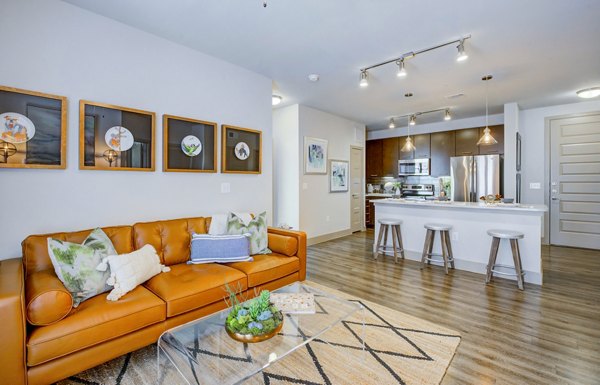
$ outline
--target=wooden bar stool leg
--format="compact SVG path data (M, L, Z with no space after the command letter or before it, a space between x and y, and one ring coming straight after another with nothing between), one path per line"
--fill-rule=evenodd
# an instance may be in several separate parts
M449 259L451 268L454 269L455 267L454 259L452 250L450 237L450 233L449 231L445 231L446 243Z
M389 227L391 227L392 242L394 258L394 262L396 263L398 262L398 258L397 249L398 248L397 241L397 232L396 227L397 226L393 225Z
M445 237L444 231L440 231L441 248L443 261L444 263L445 274L448 274L448 262L447 247L447 243Z
M431 256L435 240L435 235L436 231L434 230L429 230L427 231L431 231L431 235L430 239L428 243L428 252L430 258ZM427 260L427 264L430 265L432 261L428 260Z
M384 257L386 256L387 246L388 234L389 226L387 225L381 225L385 228L384 233L383 250L382 248Z
M396 226L396 231L398 238L398 242L402 259L405 259L405 257L403 243L402 239L401 226L399 225Z
M378 238L376 245L376 248L374 252L374 259L377 260L379 252L381 245L383 235L382 230L383 232L384 225L380 225L379 227L379 231Z
M520 251L518 245L518 240L516 239L512 239L510 240L515 269L517 276L517 281L518 287L520 290L524 290L523 282L522 267L521 269Z
M432 238L432 230L428 229L426 235L424 245L421 262L421 267L419 268L423 269L425 264L426 259L428 250L430 250L430 245Z
M493 277L493 273L492 270L496 260L500 242L500 238L493 237L491 246L489 259L487 269L486 280L486 284L490 282L492 277Z

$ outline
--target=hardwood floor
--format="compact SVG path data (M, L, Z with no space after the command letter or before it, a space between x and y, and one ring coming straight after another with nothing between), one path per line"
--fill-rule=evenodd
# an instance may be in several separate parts
M600 384L600 251L544 246L542 251L545 283L543 287L525 283L525 292L517 290L516 282L497 278L487 287L484 275L454 270L446 276L441 266L429 267L421 271L417 262L405 260L395 264L392 257L372 259L373 232L371 230L309 247L307 265L308 279L456 330L462 335L461 343L442 384Z

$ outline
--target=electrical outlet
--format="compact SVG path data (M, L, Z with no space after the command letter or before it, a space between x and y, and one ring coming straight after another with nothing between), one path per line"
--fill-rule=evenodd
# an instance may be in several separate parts
M221 193L230 193L231 191L231 187L230 183L226 182L222 183L221 184Z
M538 190L541 189L541 184L539 183L530 183L529 186L530 189L534 189Z
M451 232L451 240L453 241L457 241L459 240L459 236L458 232Z

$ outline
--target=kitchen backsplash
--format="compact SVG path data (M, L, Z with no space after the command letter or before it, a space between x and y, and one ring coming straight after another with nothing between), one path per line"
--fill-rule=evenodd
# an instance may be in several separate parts
M367 183L372 184L374 188L374 192L382 192L384 184L388 182L400 182L403 184L432 184L434 187L434 195L438 197L440 190L440 178L443 181L450 177L415 176L407 176L405 177L400 177L396 178L388 177L373 177L367 178Z

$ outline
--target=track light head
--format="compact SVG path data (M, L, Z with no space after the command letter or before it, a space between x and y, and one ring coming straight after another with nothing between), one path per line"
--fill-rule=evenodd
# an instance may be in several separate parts
M405 67L404 58L403 58L395 63L399 66L398 70L397 75L399 77L406 77L407 73Z
M415 116L414 114L410 116L410 118L409 125L413 126L416 125L416 114Z
M464 44L465 40L463 39L462 39L457 47L458 51L458 54L456 60L459 62L464 61L469 58L468 57L467 53L465 51Z
M272 96L272 106L274 106L279 105L282 101L282 96L274 94Z
M390 118L390 121L388 126L390 129L394 129L396 127L395 124L394 118Z
M447 120L451 120L452 117L451 116L450 109L446 109L445 112L444 116L444 120L449 121Z
M360 76L360 81L359 83L360 87L367 87L369 83L368 82L368 73L366 70L362 70Z

